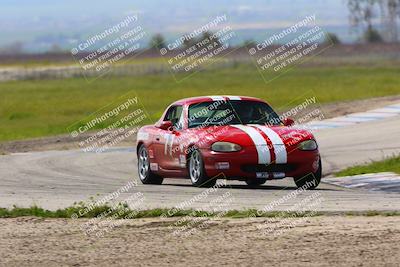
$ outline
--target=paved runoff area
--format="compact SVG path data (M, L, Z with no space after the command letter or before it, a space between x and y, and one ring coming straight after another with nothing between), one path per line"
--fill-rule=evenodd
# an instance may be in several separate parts
M382 108L370 110L365 112L354 113L347 115L329 119L321 121L318 121L310 123L310 127L314 129L318 129L335 128L341 127L367 122L380 120L393 117L400 115L400 103L392 105L390 105Z
M400 192L400 175L390 172L383 172L381 173L374 173L342 177L326 178L324 180L325 183L341 186L348 188L361 189L366 189L370 191L396 192Z

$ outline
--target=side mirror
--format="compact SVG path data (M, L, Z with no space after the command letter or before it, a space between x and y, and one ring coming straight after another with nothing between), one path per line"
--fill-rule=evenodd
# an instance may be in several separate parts
M171 128L173 125L171 121L162 121L161 125L158 127L163 130L167 130Z
M290 118L286 118L283 120L283 124L286 126L293 126L295 122L294 121L294 120Z

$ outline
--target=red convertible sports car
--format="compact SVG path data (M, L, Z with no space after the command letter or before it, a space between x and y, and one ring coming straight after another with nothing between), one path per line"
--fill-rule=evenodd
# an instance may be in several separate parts
M321 178L321 162L318 146L313 135L308 130L292 127L294 121L288 118L283 120L264 100L251 97L237 96L203 96L179 100L170 105L156 124L144 126L138 131L137 140L138 172L140 180L145 184L161 184L164 178L173 177L189 178L194 186L201 186L208 187L213 186L218 178L241 180L246 182L250 186L256 186L264 183L268 180L293 177L296 185L305 189L313 189L317 187Z

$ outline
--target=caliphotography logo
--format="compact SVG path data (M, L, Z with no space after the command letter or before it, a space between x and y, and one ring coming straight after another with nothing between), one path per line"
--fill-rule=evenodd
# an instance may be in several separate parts
M231 21L227 15L228 14L219 14L214 17L204 24L192 30L188 34L184 34L169 42L156 44L162 57L165 58L166 62L169 66L172 74L177 82L179 82L206 67L212 64L221 62L227 54L234 52L235 48L231 44L233 39L237 38L238 36L230 25ZM178 73L183 73L183 75L177 76Z
M140 126L144 121L149 120L149 116L144 107L139 101L138 97L134 91L132 91L127 94L121 96L115 101L100 109L89 116L82 119L69 126L70 136L78 141L79 147L85 152L101 153L112 147L120 145L124 141L134 138L138 132Z
M117 23L94 34L85 40L81 42L75 47L71 49L71 53L74 58L79 64L82 69L82 73L88 81L92 81L100 76L104 75L111 70L113 66L123 62L133 56L143 48L143 39L146 37L147 33L140 24L138 15L128 15Z
M268 35L262 42L252 45L248 50L249 55L252 57L257 67L265 82L269 82L290 70L294 66L317 55L327 49L331 47L333 43L329 36L321 27L317 25L316 14L308 15L301 20L281 31L274 33L272 36Z

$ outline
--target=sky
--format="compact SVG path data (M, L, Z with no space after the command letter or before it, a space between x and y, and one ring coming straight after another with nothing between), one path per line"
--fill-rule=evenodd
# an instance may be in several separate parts
M157 0L138 1L134 0L95 1L91 0L0 0L0 47L17 42L22 42L27 50L42 50L48 48L53 42L64 47L71 47L76 40L87 37L121 20L129 14L138 14L140 23L150 34L163 33L167 38L191 31L217 15L227 14L229 25L241 32L241 39L256 39L263 34L289 26L308 15L316 14L317 24L327 31L336 33L345 41L352 41L355 37L351 32L348 20L348 13L345 0L220 0L204 0L200 1L188 0L169 0L165 1Z

